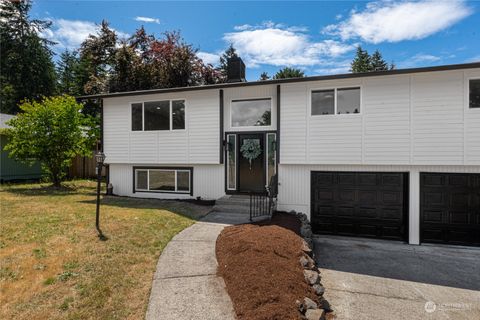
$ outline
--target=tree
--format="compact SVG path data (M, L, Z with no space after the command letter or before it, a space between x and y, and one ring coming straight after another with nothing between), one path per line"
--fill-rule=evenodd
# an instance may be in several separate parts
M84 92L87 94L95 94L109 91L108 90L108 78L111 67L114 62L117 43L117 36L114 30L110 29L108 22L104 19L100 25L99 30L96 35L89 35L87 39L81 44L80 55L82 62L87 69L89 76L89 78L84 87Z
M358 45L355 57L351 63L351 72L356 73L362 72L381 71L391 70L395 69L395 64L392 62L389 67L387 62L383 58L381 54L378 49L371 55L369 54L367 50L364 50Z
M262 72L259 79L261 81L269 80L270 78L270 77L267 72Z
M18 103L24 99L37 99L44 95L52 95L55 91L55 69L52 60L52 53L48 46L54 43L40 37L40 33L50 27L51 22L34 19L30 19L29 14L31 7L31 1L26 0L22 1L0 1L0 45L1 49L0 70L0 96L1 112L8 113L15 113L19 112Z
M43 167L49 174L54 186L58 188L64 178L73 158L77 155L91 155L91 151L98 136L98 132L96 120L81 113L82 107L73 97L65 95L43 98L40 102L32 100L24 102L20 107L23 112L8 122L12 129L9 129L10 139L5 149L10 151L9 155L17 160L28 163L40 161Z
M356 55L352 62L351 63L351 72L355 73L366 72L372 71L371 57L370 56L366 50L363 50L361 46L357 47Z
M381 54L378 49L371 55L371 71L382 71L389 70L389 68L388 64L383 58Z
M233 44L230 44L228 48L225 51L220 57L220 66L218 70L219 70L222 76L222 82L228 81L227 80L228 60L228 59L233 58L237 58L238 56L236 50L233 46Z
M298 78L305 77L305 76L304 72L299 69L287 67L285 67L277 72L274 76L273 79L279 79L294 78Z
M57 77L57 89L60 93L69 95L76 96L84 94L83 87L86 81L81 81L81 72L82 65L77 51L73 51L65 50L61 55L56 67Z

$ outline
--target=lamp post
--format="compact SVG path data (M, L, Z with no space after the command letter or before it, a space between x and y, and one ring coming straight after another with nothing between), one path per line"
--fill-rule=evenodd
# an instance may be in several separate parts
M103 234L101 230L99 225L100 203L100 199L101 179L101 175L104 162L105 158L105 154L101 151L99 151L95 156L96 164L97 164L96 168L97 180L97 188L96 209L96 227L100 240L107 240L107 239Z

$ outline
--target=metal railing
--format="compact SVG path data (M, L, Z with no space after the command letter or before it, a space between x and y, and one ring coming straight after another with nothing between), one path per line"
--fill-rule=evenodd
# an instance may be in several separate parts
M263 216L271 216L277 196L278 192L278 188L277 175L273 175L268 186L266 186L266 192L262 193L258 193L250 192L250 221L253 221L253 218Z

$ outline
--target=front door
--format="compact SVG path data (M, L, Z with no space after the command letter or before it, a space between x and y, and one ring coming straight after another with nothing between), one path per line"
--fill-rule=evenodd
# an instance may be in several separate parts
M238 168L239 186L238 190L241 192L265 192L265 183L266 179L265 174L265 159L264 136L263 134L239 134L238 157Z

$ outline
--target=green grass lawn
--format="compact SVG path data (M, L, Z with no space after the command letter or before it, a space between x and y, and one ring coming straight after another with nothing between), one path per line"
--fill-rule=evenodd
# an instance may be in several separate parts
M64 190L54 190L46 184L28 184L0 186L0 282L1 286L0 319L143 319L146 311L152 279L158 257L171 238L180 231L194 223L194 219L206 214L209 208L183 202L137 199L117 197L106 197L102 199L101 214L101 227L108 241L99 241L95 231L95 183L90 181L75 181L66 183Z

